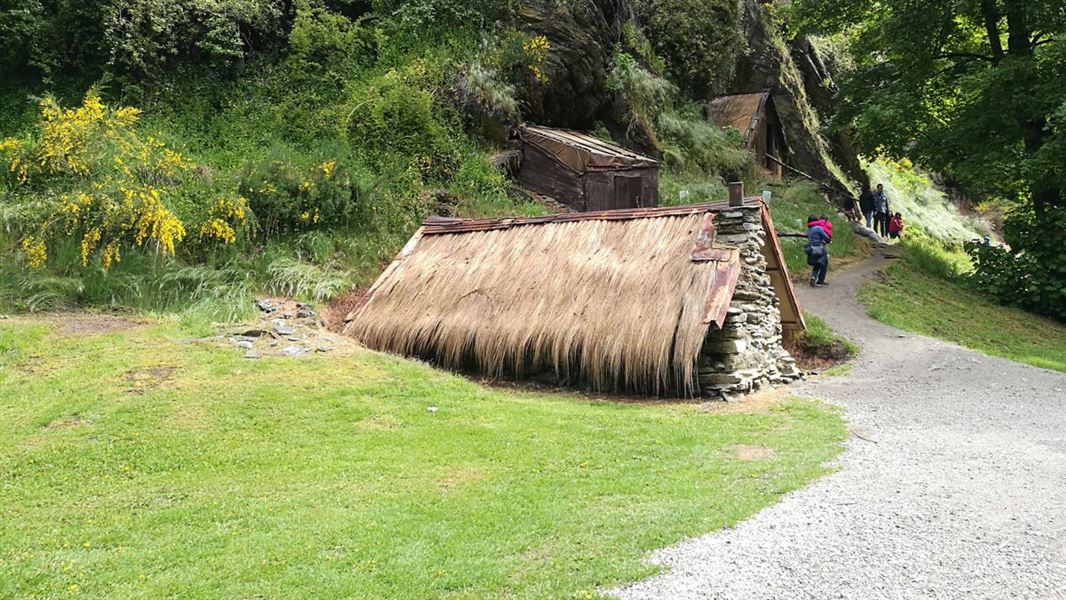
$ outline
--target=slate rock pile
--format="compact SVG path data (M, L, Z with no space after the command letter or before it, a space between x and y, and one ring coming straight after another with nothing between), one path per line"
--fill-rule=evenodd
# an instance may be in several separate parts
M251 323L231 333L227 338L229 342L245 351L245 358L255 359L267 356L283 356L294 357L318 353L330 352L343 342L324 329L311 306L288 298L268 297L256 300L257 318Z

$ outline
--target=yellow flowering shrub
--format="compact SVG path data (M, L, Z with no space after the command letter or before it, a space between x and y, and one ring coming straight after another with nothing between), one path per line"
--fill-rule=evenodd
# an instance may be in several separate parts
M135 129L140 117L140 110L134 107L110 107L104 104L96 90L90 89L81 105L73 108L63 108L51 96L40 100L40 124L37 136L31 141L10 138L0 141L0 158L6 166L7 179L17 185L28 185L38 178L67 177L83 180L109 176L157 184L174 182L194 168L193 163L152 136L142 137Z
M101 265L106 269L121 261L121 246L151 247L161 255L174 256L177 244L186 236L184 223L162 202L165 191L145 185L134 187L120 187L114 190L96 190L92 193L63 194L58 201L56 210L42 228L47 231L57 227L67 236L80 236L81 263L83 267L88 267L93 257L99 253ZM47 258L42 254L38 260L42 265ZM29 258L31 254L24 244L23 249Z
M530 38L524 43L522 47L528 61L527 65L536 82L547 83L548 79L547 75L543 72L542 68L550 50L550 44L547 38L541 34Z
M305 231L325 226L344 225L355 213L355 199L348 171L335 160L331 159L305 166L298 165L288 158L281 158L250 165L242 173L239 188L242 199L247 199L247 206L255 214L261 236L269 236L285 232Z
M232 245L236 243L240 235L248 230L248 219L249 211L246 198L240 196L234 197L224 196L219 198L210 206L206 218L202 223L199 230L199 237L201 242L225 245Z
M0 180L6 181L14 187L28 183L31 168L36 167L31 146L24 141L13 138L8 138L0 141Z
M16 193L31 194L45 205L38 222L26 223L23 229L33 233L24 237L19 245L28 265L39 267L48 262L49 238L68 237L79 241L82 267L98 262L105 270L122 261L123 249L140 248L165 256L174 256L191 228L197 241L226 245L235 244L247 228L250 212L245 198L213 194L214 199L204 205L183 200L197 165L155 137L138 132L140 111L133 107L112 107L104 104L96 91L91 89L80 106L65 109L50 97L40 101L40 127L33 137L0 140L0 157L4 179Z
M45 241L35 236L28 236L22 240L20 245L26 257L27 262L31 267L38 268L45 264L47 257L47 247Z

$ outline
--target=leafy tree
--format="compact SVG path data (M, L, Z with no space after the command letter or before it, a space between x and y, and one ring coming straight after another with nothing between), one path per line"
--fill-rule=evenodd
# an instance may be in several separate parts
M668 73L684 90L697 97L707 97L723 93L733 75L737 59L746 49L740 23L741 13L739 0L639 0L634 4L654 49L664 58Z
M1061 207L1066 179L1066 14L1066 1L1054 0L797 0L794 7L805 29L823 33L848 32L856 66L842 81L840 110L834 122L857 133L855 143L860 150L899 158L907 156L986 194L1030 201L1038 219L1049 209Z

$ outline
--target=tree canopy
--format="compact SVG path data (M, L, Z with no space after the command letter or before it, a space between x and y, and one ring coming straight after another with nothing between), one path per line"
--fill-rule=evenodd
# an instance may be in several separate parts
M1050 207L1061 207L1066 174L1066 1L1054 0L799 0L794 7L804 29L818 33L843 33L848 35L855 66L840 83L840 108L833 125L848 129L861 152L910 158L951 177L979 194L1031 201L1038 216Z

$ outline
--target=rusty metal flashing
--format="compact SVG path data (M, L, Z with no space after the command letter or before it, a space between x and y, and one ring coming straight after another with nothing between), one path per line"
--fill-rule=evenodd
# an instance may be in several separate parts
M756 208L764 205L760 197L750 197L745 199L742 207L730 207L728 201L724 201L680 206L627 209L557 214L529 217L478 219L467 219L443 217L431 217L423 222L422 235L441 235L505 229L522 226L595 220L608 221L622 221L635 219L680 216L709 212L721 212L739 208Z

